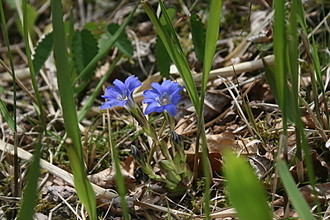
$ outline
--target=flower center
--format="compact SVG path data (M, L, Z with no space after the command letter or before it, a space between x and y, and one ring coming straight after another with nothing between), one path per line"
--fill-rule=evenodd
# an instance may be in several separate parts
M119 94L117 97L118 102L119 101L123 101L128 99L128 97L124 94Z
M162 105L166 105L171 103L170 97L167 93L163 93L159 99L159 104Z

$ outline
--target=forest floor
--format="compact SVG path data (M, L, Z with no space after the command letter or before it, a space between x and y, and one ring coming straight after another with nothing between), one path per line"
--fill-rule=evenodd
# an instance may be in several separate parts
M211 189L211 206L212 218L225 219L235 219L236 213L229 202L222 171L224 149L231 149L248 160L266 191L275 219L298 216L290 204L286 207L285 193L281 185L277 183L278 175L274 166L278 158L283 156L279 147L283 124L281 113L266 78L262 57L270 66L274 66L273 45L273 16L272 1L224 1L219 38L204 105L205 128L213 177ZM132 219L162 219L166 217L180 219L203 218L203 174L201 163L197 170L198 179L182 191L168 188L161 182L148 178L132 155L131 145L135 146L143 153L147 151L149 140L135 121L123 108L110 109L113 142L118 149L127 190L127 202ZM47 135L43 138L41 172L38 188L39 192L35 219L84 219L85 215L72 184L69 161L64 144L65 132L57 87L54 61L51 54L37 78L44 109L47 114ZM19 14L4 0L5 9L14 64L19 83L17 85L17 112L19 159L19 195L13 195L14 156L7 149L14 144L14 136L5 118L0 113L0 219L12 219L20 206L22 189L38 135L38 117L28 92L34 95L32 88L22 36L15 24ZM303 120L314 167L322 213L317 213L325 219L330 215L329 207L330 189L330 155L329 130L327 126L323 102L319 103L322 121L317 117L313 102L312 86L305 46L301 44L301 94L307 101L306 106L302 106ZM132 20L126 28L126 34L134 49L133 57L123 56L117 64L104 86L110 86L115 79L124 80L131 75L137 76L143 84L135 93L135 100L142 105L142 89L150 88L150 82L162 82L164 78L158 71L157 62L163 62L155 53L156 33L143 8L139 7ZM103 101L101 92L88 112L80 123L86 167L90 181L108 192L116 193L116 178L109 146L107 114L99 109ZM72 8L75 30L89 29L95 38L101 29L111 23L121 24L136 4L131 1L78 1L73 4L65 2L64 9L67 20ZM166 1L166 6L175 9L173 23L185 51L198 88L200 88L202 67L194 52L189 21L190 13L196 13L205 21L208 4L204 1ZM197 131L197 120L194 109L187 93L184 89L175 116L175 132L181 136L189 170L193 171ZM330 29L329 4L324 6L318 1L304 1L308 26L320 48L321 61L329 58L329 43ZM51 28L49 1L35 1L31 4L34 14L32 42L35 46ZM76 94L77 110L81 109L101 78L108 70L118 54L118 49L112 49L98 65L87 86ZM98 219L121 219L122 212L119 198L111 198L97 197ZM4 65L0 65L0 98L6 105L13 115L13 82ZM314 199L305 168L301 174L297 170L297 163L291 162L290 171L311 209L315 208ZM294 125L288 125L288 161L296 161L296 135ZM9 67L8 52L2 37L0 37L0 57ZM164 120L162 114L152 114L152 122L159 130ZM329 62L322 63L325 85L328 85L330 72ZM167 174L159 165L159 161L154 161L154 171L165 179ZM170 78L174 81L183 82L176 69L172 64ZM156 2L150 1L156 8Z

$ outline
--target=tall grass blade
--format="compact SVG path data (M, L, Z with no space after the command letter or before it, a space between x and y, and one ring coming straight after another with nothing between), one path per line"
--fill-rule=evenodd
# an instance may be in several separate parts
M20 210L18 215L18 219L21 220L33 220L34 218L35 208L37 201L37 197L38 193L37 191L38 181L40 173L40 165L39 161L41 156L41 149L42 141L41 143L43 133L40 133L38 139L37 143L35 145L35 150L33 160L30 166L29 167L27 178L27 182L23 195L23 202Z
M67 134L66 146L70 161L70 165L74 176L74 183L79 199L86 208L90 219L97 219L95 195L86 174L83 157L80 132L78 126L78 122L76 110L76 105L74 101L71 80L69 63L68 62L67 46L64 28L62 6L61 1L53 0L51 2L51 10L53 22L55 64L57 69L57 77L62 108L65 127Z
M197 112L199 109L199 97L194 80L193 78L186 59L181 47L175 31L171 23L170 19L168 15L165 7L161 1L159 1L166 24L166 26L162 25L159 19L156 15L153 9L148 2L142 2L144 9L149 17L155 28L158 35L162 41L171 59L177 68L184 82L186 88L193 104Z
M111 127L111 121L109 111L107 111L108 125L109 138L109 142L111 150L113 163L115 168L116 183L116 187L119 195L122 208L122 213L123 217L125 220L129 220L130 218L128 212L128 208L125 196L126 196L126 192L125 181L121 171L120 161L117 149L116 148L114 143L113 143Z
M9 126L14 133L14 158L13 162L14 166L14 176L13 181L14 185L13 196L19 196L20 194L20 189L18 181L19 175L19 165L17 151L17 141L18 143L17 136L17 103L16 82L16 77L14 65L13 61L13 57L11 52L9 39L4 12L3 7L1 2L0 5L0 15L1 25L5 43L8 51L8 55L12 74L13 82L13 116L11 116L4 104L2 101L2 108L1 110L3 115Z
M16 132L16 125L13 118L10 114L5 104L1 99L0 101L0 111L2 115L7 123L10 129L14 132Z
M285 109L285 90L286 86L285 63L285 41L286 43L285 34L285 0L278 0L274 2L275 9L274 26L274 44L275 66L275 75L276 85L277 101L282 111L283 119L286 120Z
M258 219L267 220L271 220L272 216L267 201L264 190L258 180L249 164L242 158L238 157L230 152L226 152L225 157L224 174L227 180L227 187L229 194L229 199L232 204L237 211L239 219L244 220L253 220Z
M41 129L39 134L38 141L35 146L35 148L33 160L30 166L27 181L28 181L24 191L23 197L23 201L21 209L18 215L18 219L33 219L34 209L36 204L37 196L37 185L40 172L40 166L39 162L41 155L41 147L42 143L41 141L45 131L46 125L45 119L44 112L42 108L41 96L40 95L33 63L32 60L29 41L28 9L26 0L22 0L23 22L23 32L25 47L26 56L27 56L30 73L30 76L37 101L37 108L36 110L38 114Z
M15 72L12 55L10 47L7 29L7 26L4 14L2 3L0 3L0 11L1 25L4 38L6 46L7 46L9 59L10 64L12 73L13 73L13 85L14 105L14 113L13 118L10 114L6 106L2 100L0 100L0 111L4 118L8 124L9 128L16 134L16 86L16 79Z
M213 61L215 51L216 47L216 43L218 39L219 30L220 26L221 11L222 7L222 0L212 0L210 6L206 35L204 54L203 70L202 83L201 96L203 97L205 94L206 89L209 76ZM204 98L200 100L203 104Z
M315 220L315 219L310 211L310 208L301 194L298 190L285 162L281 160L277 162L277 168L281 179L285 189L295 209L298 213L301 219L304 220Z
M199 106L199 110L197 110L198 124L198 133L197 138L201 137L202 149L202 158L203 172L205 176L205 204L204 206L206 218L210 220L210 209L209 211L210 203L210 191L209 187L211 183L212 173L209 158L208 148L204 124L204 116L203 111L205 95L209 76L213 61L214 55L216 48L216 43L218 39L220 24L221 13L222 5L222 0L212 0L210 5L208 21L206 32L205 46L204 51L204 56L203 69L201 90L200 95ZM198 139L197 141L195 154L197 155L199 151ZM195 157L194 168L195 170L197 167L197 157Z

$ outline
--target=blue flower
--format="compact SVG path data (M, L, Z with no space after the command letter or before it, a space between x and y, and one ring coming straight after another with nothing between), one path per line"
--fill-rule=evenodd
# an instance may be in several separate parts
M133 108L136 105L133 99L132 92L138 87L142 85L143 84L139 81L137 77L133 76L129 76L125 81L124 83L121 81L117 79L113 82L114 86L108 86L105 91L105 94L101 96L103 98L107 100L102 104L100 108L101 110L114 107L115 106L119 106L124 107L127 109Z
M166 80L160 85L161 84L155 82L151 84L152 89L150 90L146 90L143 94L145 98L142 102L148 104L147 108L145 110L145 115L149 114L153 112L157 112L159 113L164 111L164 110L168 112L171 116L175 116L176 112L176 104L180 101L181 97L180 92L183 88L179 84L175 82L171 82L170 80Z

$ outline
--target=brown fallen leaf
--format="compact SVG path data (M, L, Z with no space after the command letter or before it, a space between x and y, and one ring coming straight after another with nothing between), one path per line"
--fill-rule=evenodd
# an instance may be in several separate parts
M236 143L235 140L234 135L230 132L226 132L226 133L211 135L207 135L207 143L209 151L209 158L213 172L220 172L222 167L221 163L222 157L222 152L226 149L228 148L233 149ZM189 150L185 151L187 155L187 163L192 170L194 165L194 162L196 145L197 144L193 143ZM203 173L202 169L202 165L200 161L198 167L198 173L202 174ZM199 161L201 160L202 155L201 151L201 147L200 146L198 157Z
M108 168L93 175L89 175L88 177L91 182L99 186L107 189L114 188L116 184L116 178L115 171L112 166ZM133 177L134 163L134 161L132 157L133 156L129 156L125 161L121 163L121 172L124 178L126 185L127 189L131 191L134 191L135 187L136 187L134 175Z

